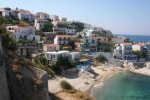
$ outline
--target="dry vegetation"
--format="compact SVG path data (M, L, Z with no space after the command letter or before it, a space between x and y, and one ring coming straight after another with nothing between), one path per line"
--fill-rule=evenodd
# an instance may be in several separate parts
M59 99L60 97L60 100L95 100L93 98L86 93L84 93L78 90L63 90L58 92L57 91L56 95Z

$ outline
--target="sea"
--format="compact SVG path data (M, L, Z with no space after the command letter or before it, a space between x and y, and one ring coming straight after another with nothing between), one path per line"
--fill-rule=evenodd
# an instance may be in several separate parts
M138 74L137 74L130 72L121 72L117 74L116 74L104 82L104 84L101 88L97 88L92 94L95 98L97 100L150 100L150 77Z
M114 34L114 36L124 36L135 42L150 42L150 35L124 35L118 34Z

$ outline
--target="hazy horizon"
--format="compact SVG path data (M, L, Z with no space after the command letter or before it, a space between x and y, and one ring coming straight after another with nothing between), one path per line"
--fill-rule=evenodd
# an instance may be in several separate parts
M40 11L48 13L51 15L55 14L60 16L61 17L66 17L70 20L76 20L91 24L94 26L99 26L105 29L107 29L113 32L113 34L120 33L120 34L145 35L149 35L150 33L150 27L149 29L150 23L150 12L149 14L150 8L150 0L93 0L95 1L89 0L60 0L62 1L56 0L42 0L44 1L38 0L30 0L30 2L25 1L21 0L1 0L0 3L0 7L10 7L14 9L15 7L26 9L31 11L35 13Z

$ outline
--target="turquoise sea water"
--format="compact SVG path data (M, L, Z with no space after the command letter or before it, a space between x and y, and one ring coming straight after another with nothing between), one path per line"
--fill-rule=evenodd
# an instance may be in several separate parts
M97 100L150 100L150 77L129 72L122 72L120 73L119 73L113 76L107 80L105 82L104 86L101 88L96 90L93 94L93 95L96 99Z

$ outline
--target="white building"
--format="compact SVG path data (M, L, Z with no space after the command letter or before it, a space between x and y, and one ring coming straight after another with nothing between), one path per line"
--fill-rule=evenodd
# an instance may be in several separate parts
M66 57L70 58L70 54L69 51L57 51L59 52L53 51L55 52L44 52L45 58L49 61L56 61L61 58Z
M23 27L15 26L11 25L13 26L10 25L5 27L7 28L6 29L10 32L12 32L11 37L17 41L22 40L29 40L36 41L40 41L40 36L36 35L35 34L35 27L30 26L28 27Z
M132 47L133 51L141 51L145 48L145 44L143 43L136 43L138 44L134 44Z
M126 37L122 36L117 36L112 38L112 42L116 44L124 43L126 39Z
M37 12L36 14L36 18L39 19L44 19L45 20L50 18L49 14L42 12Z
M35 19L35 25L34 25L36 29L36 30L40 30L44 28L45 22L45 20L43 19Z
M18 9L16 10L18 13L18 18L21 20L26 20L30 22L33 22L35 19L35 14L34 14L27 10L22 9Z
M19 27L16 25L9 25L7 26L6 27L6 28L9 32L14 33L17 31L15 30Z
M132 48L132 43L120 43L119 46L118 44L114 50L114 54L112 55L116 58L128 60L136 59L136 57L133 53Z
M16 11L11 9L12 8L5 7L7 8L0 8L0 16L7 17L17 17L17 12Z
M58 51L60 50L60 46L56 44L45 44L43 47L43 52L47 52Z
M56 35L54 39L54 44L63 45L68 45L70 40L70 36L68 35Z
M108 42L108 38L103 36L100 34L95 33L94 31L100 32L102 30L98 29L86 29L84 30L86 37L94 38L97 42L98 43L103 43Z

